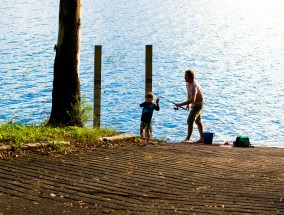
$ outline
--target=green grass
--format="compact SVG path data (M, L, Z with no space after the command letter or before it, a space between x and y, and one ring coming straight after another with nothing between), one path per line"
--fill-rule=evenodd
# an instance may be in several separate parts
M23 125L15 124L10 122L8 123L0 124L0 145L8 145L12 146L16 150L20 150L25 143L50 142L48 141L68 141L78 143L86 144L90 144L94 143L101 137L112 136L118 134L119 132L114 130L105 128L97 129L86 128L74 127L53 127L41 125Z

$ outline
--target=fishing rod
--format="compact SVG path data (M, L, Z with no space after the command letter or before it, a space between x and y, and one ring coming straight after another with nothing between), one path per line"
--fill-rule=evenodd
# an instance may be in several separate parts
M175 105L176 105L176 103L170 100L169 100L166 98L162 96L158 96L169 102ZM181 106L180 107L181 108L185 110L187 109ZM174 107L176 108L173 109L178 110L179 107Z

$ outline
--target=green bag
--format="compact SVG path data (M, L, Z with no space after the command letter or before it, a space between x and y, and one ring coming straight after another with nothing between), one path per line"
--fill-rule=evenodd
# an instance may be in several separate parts
M236 147L251 147L250 140L249 142L249 137L247 136L238 136L236 139L236 141L234 141L233 146Z

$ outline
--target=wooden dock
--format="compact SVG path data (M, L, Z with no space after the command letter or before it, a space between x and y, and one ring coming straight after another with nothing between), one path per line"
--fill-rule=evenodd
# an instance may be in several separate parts
M112 149L85 149L79 152L63 155L46 156L35 154L31 154L7 160L0 160L0 213L7 214L284 214L284 149L274 148L243 148L210 146L206 145L172 144L123 147Z

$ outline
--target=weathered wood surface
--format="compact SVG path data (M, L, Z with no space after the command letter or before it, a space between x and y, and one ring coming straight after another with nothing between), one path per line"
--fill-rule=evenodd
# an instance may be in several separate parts
M113 214L284 214L284 149L272 148L239 148L217 147L202 145L166 144L140 147L136 146L111 149L102 149L88 150L66 155L55 155L51 157L33 154L8 160L0 160L0 212L7 214L43 214L100 214L108 213Z
M124 133L126 134L115 135L117 136L105 137L99 138L100 141L105 142L115 142L128 141L135 140L136 136L133 136L135 135Z
M37 149L35 148L47 147L49 146L58 144L64 147L69 147L71 145L70 142L66 141L49 141L47 142L30 143L28 143L23 145L21 149L22 150ZM3 151L8 151L13 149L13 147L9 145L4 145L0 146L0 152Z

